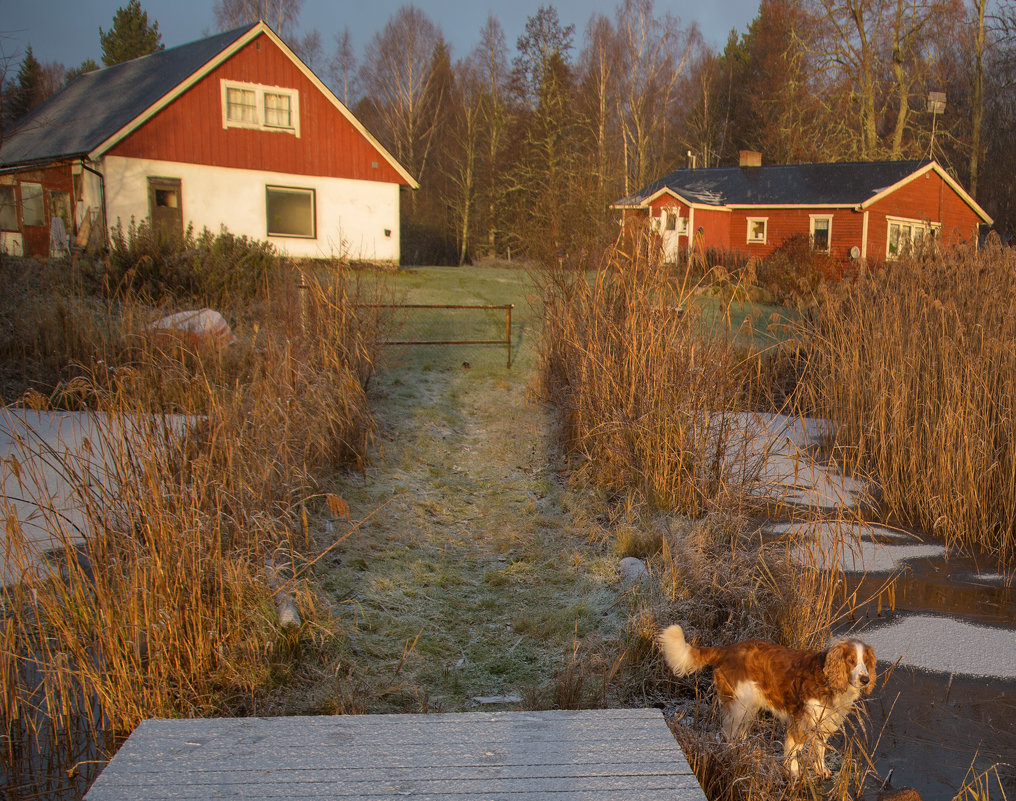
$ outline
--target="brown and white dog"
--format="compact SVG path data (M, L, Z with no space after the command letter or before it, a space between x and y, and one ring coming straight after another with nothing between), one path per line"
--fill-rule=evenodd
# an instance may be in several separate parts
M677 676L687 676L709 665L713 667L713 679L723 711L723 731L729 741L743 736L760 710L768 710L787 725L784 749L788 770L795 779L800 775L802 763L810 760L819 776L826 778L832 776L824 761L826 741L841 727L860 695L870 693L875 684L876 664L873 648L856 639L841 640L823 652L802 651L763 641L746 641L723 647L703 647L687 643L681 626L672 625L659 632L658 641L667 664Z

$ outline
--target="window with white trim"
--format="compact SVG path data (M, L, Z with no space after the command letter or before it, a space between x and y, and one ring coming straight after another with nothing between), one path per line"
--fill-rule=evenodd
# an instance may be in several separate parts
M747 220L747 243L752 244L765 244L767 241L767 222L768 218L752 218L750 216Z
M941 224L906 218L887 217L887 236L886 255L887 259L892 259L905 254L912 248L921 244L927 236L933 239L937 239L941 230Z
M268 185L266 189L267 236L310 238L316 238L316 199L314 189L274 186Z
M240 128L279 131L299 135L299 95L298 90L221 80L220 84L222 91L222 123L224 128Z
M810 237L812 249L819 252L829 253L831 249L831 232L833 219L831 215L810 215Z

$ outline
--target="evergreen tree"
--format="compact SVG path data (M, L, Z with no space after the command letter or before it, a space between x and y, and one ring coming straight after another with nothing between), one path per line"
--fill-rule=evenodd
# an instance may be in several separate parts
M15 124L44 99L42 89L43 68L41 64L34 56L31 45L29 45L19 68L14 84L7 89L4 104L5 128L9 128Z
M139 0L129 0L127 7L119 7L114 16L112 29L104 32L100 26L99 31L103 65L109 66L152 53L163 49L157 21L149 25L147 13L141 8Z
M68 70L65 76L65 83L68 84L81 75L100 69L98 64L90 57L84 60L78 67Z

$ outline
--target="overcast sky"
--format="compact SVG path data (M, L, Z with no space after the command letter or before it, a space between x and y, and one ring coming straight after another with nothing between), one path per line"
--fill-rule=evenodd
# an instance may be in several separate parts
M90 57L100 62L99 28L110 29L115 11L129 0L0 0L0 45L5 56L13 60L15 71L28 43L39 62L60 62L71 69ZM543 5L555 5L563 24L575 24L577 49L581 45L586 24L595 11L612 17L619 0L482 0L420 0L415 3L439 27L450 44L454 60L463 57L478 43L480 30L490 11L501 22L511 51L528 18ZM300 35L315 29L320 32L326 60L334 51L334 36L348 26L358 53L399 7L409 4L403 0L304 0L298 23ZM657 15L669 11L686 24L697 22L709 44L721 48L731 28L743 32L756 14L759 0L656 0ZM216 32L212 0L140 0L151 21L157 21L164 45L171 47L199 39Z

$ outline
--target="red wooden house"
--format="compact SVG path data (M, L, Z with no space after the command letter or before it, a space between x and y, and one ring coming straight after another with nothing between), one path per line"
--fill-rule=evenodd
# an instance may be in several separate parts
M945 243L976 241L980 224L991 225L991 218L936 161L855 162L762 166L758 153L745 151L739 167L677 170L613 205L627 214L645 215L660 234L667 260L674 261L689 248L735 251L762 258L793 236L806 235L815 250L829 253L841 261L864 259L870 262L890 261L910 244L930 235Z
M113 227L148 218L158 228L179 233L189 225L269 240L282 252L298 257L342 257L398 263L400 187L418 187L414 179L272 30L261 22L83 75L34 111L5 137L0 152L0 249L43 257L61 245L60 238L84 242L95 228L101 243Z

